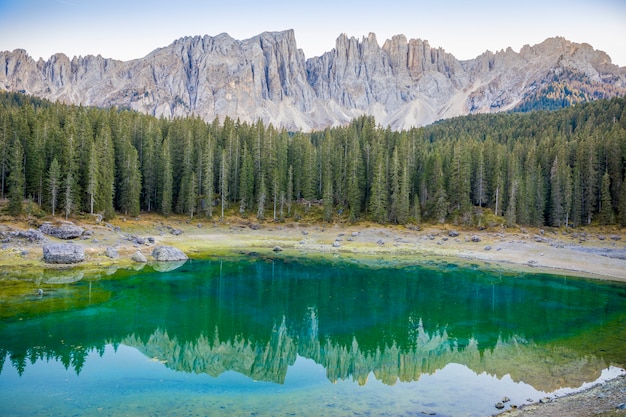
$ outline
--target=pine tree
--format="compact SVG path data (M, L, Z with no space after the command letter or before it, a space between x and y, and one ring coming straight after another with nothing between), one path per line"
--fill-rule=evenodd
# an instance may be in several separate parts
M196 173L192 171L189 177L189 182L188 187L189 191L187 197L188 201L186 202L186 206L191 220L196 212L196 192L197 186Z
M626 182L622 182L621 189L620 188L619 207L619 213L618 220L619 224L622 228L626 226Z
M572 209L571 222L574 227L579 227L582 223L582 199L583 201L580 170L578 165L576 165L573 172L572 199L571 205Z
M362 207L362 203L364 192L365 183L364 179L363 164L360 145L358 137L354 137L351 146L351 151L348 156L349 159L348 164L347 187L347 199L350 210L350 221L353 222L359 218Z
M72 171L67 173L64 182L64 209L65 219L68 219L70 215L74 209L74 195L73 188L74 180Z
M601 189L601 204L599 216L600 218L600 222L604 225L613 224L615 220L612 204L611 194L610 189L610 177L608 171L605 172L602 178Z
M116 169L115 162L115 154L109 125L104 123L96 135L95 142L95 147L97 154L98 175L95 195L96 199L96 211L102 212L105 219L112 219L115 215L114 201L115 193L115 173Z
M138 159L138 153L134 146L129 142L125 142L123 146L122 156L120 170L121 180L120 184L119 205L120 211L130 216L135 217L139 214L140 210L141 184L141 176Z
M15 138L12 145L12 149L10 171L8 179L9 187L9 196L8 211L11 216L16 216L22 213L22 203L24 196L24 187L25 181L23 169L24 169L23 163L24 155L23 148L19 139Z
M378 159L375 169L372 184L369 210L373 220L379 223L387 223L388 198L387 195L388 191L386 177L386 172L382 155Z
M265 205L267 197L267 193L265 181L265 177L261 176L258 194L257 207L257 220L265 220Z
M168 216L171 214L173 198L173 174L170 150L170 141L168 136L162 143L160 156L161 190L160 194L161 208L161 212L164 216Z
M288 171L287 186L286 200L287 210L287 216L290 217L291 215L292 206L292 202L294 191L294 186L293 169L293 165L289 165Z
M242 165L241 169L239 190L240 198L240 206L239 211L242 216L252 207L254 199L254 162L252 156L248 150L247 144L244 144L242 159Z
M439 223L445 223L448 214L449 206L449 202L445 187L445 181L441 157L439 154L435 154L434 159L433 170L435 189L434 199L433 216Z
M473 193L474 203L480 207L485 203L487 199L486 189L486 177L484 156L483 147L482 145L478 145L477 158L475 172L474 191Z
M323 219L328 222L332 221L333 213L333 186L332 179L330 175L324 176L323 197Z
M90 214L94 214L94 205L95 205L98 181L98 165L96 153L95 144L92 142L89 147L89 161L87 165L87 189L86 189L88 196L89 210Z
M225 210L228 206L229 190L229 175L228 158L227 151L223 149L221 152L220 165L220 169L219 182L220 186L221 206L221 219L224 219Z
M52 216L54 216L61 184L61 176L60 167L56 156L51 163L49 168L48 175L48 188L52 213Z
M213 214L213 209L215 197L214 178L214 166L213 141L212 137L210 135L205 143L205 149L203 153L204 160L203 164L204 172L204 179L202 192L205 197L204 210L206 217L211 218Z
M158 162L157 145L161 140L161 131L156 122L149 121L148 128L144 138L141 143L142 148L140 164L143 181L143 198L144 206L148 212L152 211L156 204L157 196Z

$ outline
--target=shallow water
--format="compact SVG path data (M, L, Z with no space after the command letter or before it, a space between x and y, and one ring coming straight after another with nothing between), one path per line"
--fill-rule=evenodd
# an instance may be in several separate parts
M164 268L124 271L67 284L46 284L42 298L32 293L0 303L0 416L74 415L391 415L422 415L481 416L496 413L495 404L508 396L507 407L580 388L583 384L616 375L626 362L626 285L559 276L495 273L453 266L425 267L380 263L370 268L347 263L253 259L192 260L172 272Z

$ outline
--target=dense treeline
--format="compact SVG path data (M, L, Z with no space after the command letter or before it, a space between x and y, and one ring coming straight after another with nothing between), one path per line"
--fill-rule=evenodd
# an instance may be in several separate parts
M166 120L128 111L60 105L16 94L3 93L0 98L0 192L11 215L23 214L25 198L53 214L67 216L78 213L99 213L110 219L117 212L136 217L141 211L186 214L190 216L223 217L227 212L264 219L298 218L313 205L320 205L324 220L372 220L377 222L402 224L424 220L465 224L481 224L485 208L510 224L572 226L594 223L626 225L626 186L622 187L626 157L626 99L601 100L553 112L467 116L399 133L376 126L373 117L360 117L347 126L306 134L289 132L259 123L247 124L229 119L207 123L198 118Z

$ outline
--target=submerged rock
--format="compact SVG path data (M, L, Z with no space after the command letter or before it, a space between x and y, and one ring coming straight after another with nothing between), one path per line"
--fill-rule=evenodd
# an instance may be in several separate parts
M43 258L45 263L64 264L72 264L81 262L85 260L85 256L83 248L80 246L73 244L59 243L61 244L45 244L43 247Z
M174 261L184 261L188 259L188 256L184 252L177 248L169 246L156 246L152 252L152 256L158 261L163 261L167 262Z

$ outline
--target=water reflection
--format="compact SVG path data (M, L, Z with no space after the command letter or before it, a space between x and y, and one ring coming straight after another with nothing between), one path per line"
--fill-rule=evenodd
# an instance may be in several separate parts
M437 269L383 267L374 269L345 264L327 264L259 261L196 261L167 272L145 271L138 274L123 271L106 279L84 281L58 289L57 297L3 305L0 326L0 372L7 358L20 375L30 363L56 359L79 374L90 351L104 352L106 344L131 346L173 370L217 376L233 370L254 380L285 384L288 371L298 357L307 358L324 367L328 381L354 380L363 386L372 376L386 385L415 381L453 363L464 365L477 374L485 373L501 378L507 375L547 393L563 387L576 387L600 377L602 371L612 365L623 367L625 355L623 351L626 286L536 275L516 276L493 276L484 272L457 268Z

